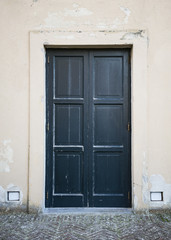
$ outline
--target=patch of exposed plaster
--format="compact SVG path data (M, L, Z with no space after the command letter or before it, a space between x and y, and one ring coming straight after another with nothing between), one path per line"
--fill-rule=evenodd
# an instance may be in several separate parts
M145 31L144 30L140 30L138 31L125 33L121 39L122 40L131 40L135 38L144 38L144 35Z
M9 205L14 204L21 205L23 200L23 194L19 187L13 184L9 184L6 188L5 190L1 185L0 188L0 205L4 204ZM10 191L19 191L20 193L20 201L8 202L7 199L7 192Z
M65 9L64 10L63 15L66 16L79 17L88 16L93 14L94 13L85 8L80 8L76 6L75 6L73 10Z
M63 39L67 39L71 40L75 38L73 35L69 35L65 36L55 36L55 38L60 39L58 38Z
M89 34L91 37L95 37L97 35L95 33L91 33Z
M150 206L155 208L158 207L166 206L167 207L171 207L171 184L166 183L164 179L161 175L157 174L158 175L152 175L150 178L151 187L150 188L150 192L163 192L163 201L152 201L150 202Z
M142 182L142 195L143 201L145 204L149 205L149 192L148 175L147 160L146 152L144 152L143 155L143 167Z
M119 17L115 18L112 22L111 20L101 21L99 19L99 22L97 26L100 29L107 29L105 28L112 29L117 29L119 27L128 23L129 15L130 17L131 12L128 8L124 7L120 7L120 10L125 14L124 18L117 18Z
M126 25L128 23L128 19L130 15L131 12L128 8L124 7L120 7L120 10L124 12L125 15L124 22Z
M135 194L134 196L134 209L137 209L138 207L138 198Z
M6 197L5 192L6 192L4 188L1 186L0 187L0 203L2 203L6 201Z
M75 26L89 26L93 27L93 26L99 29L104 30L102 29L111 30L116 29L128 23L129 18L131 14L131 10L126 7L121 6L120 9L124 14L123 14L119 17L114 18L113 21L111 19L105 18L107 19L101 18L97 19L97 23L94 23L86 18L85 18L83 22L78 20L77 18L81 18L95 14L91 10L82 7L78 4L74 3L71 9L65 8L61 11L55 12L49 12L47 17L44 20L44 24L40 24L36 29L42 29L46 28L51 29L66 27L69 28Z
M123 18L117 18L119 17L115 18L112 22L111 20L105 21L99 21L98 25L97 27L101 29L107 29L105 28L112 29L117 29L119 27L128 23L128 19L131 13L131 12L128 8L124 7L120 7L120 9L123 13L124 11L125 17Z
M83 17L88 16L93 14L94 13L86 8L82 8L77 4L73 4L73 9L68 9L66 7L63 11L53 12L48 13L48 15L46 19L44 20L45 24L39 26L39 28L48 28L53 29L57 27L63 27L67 24L68 28L70 26L78 25L77 19L75 22L75 19L79 17ZM67 17L72 17L72 19L69 19L68 21Z
M110 29L108 30L116 29L123 24L122 21L121 21L117 18L116 18L112 21L99 21L97 27L99 29L103 30Z
M10 163L13 163L13 150L10 145L11 144L11 140L4 140L0 145L0 172L10 172Z
M67 20L65 20L63 12L58 12L60 13L56 12L58 13L48 13L48 15L46 19L44 21L45 23L44 24L39 26L38 28L42 28L41 29L45 28L54 29L58 27L60 27L60 28L65 26L66 24L67 23L68 26L72 26L76 24L76 22L70 19L70 21L68 22L65 21Z
M41 96L41 103L44 103L44 96Z

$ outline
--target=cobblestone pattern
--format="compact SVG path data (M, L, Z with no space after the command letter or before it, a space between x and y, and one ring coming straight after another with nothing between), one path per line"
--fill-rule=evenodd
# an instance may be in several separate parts
M162 240L171 239L171 213L170 213L132 214L134 213L124 214L106 214L102 213L98 214L69 214L47 215L36 215L20 213L21 214L10 214L0 213L0 238L1 240L40 239L45 239L52 240L50 239L75 240L77 239L82 240L110 240L117 239L132 240L134 239L139 240L148 239L153 240L157 239Z

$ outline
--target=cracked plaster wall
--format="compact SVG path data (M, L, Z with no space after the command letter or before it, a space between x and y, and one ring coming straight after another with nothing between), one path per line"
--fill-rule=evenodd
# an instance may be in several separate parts
M107 35L112 31L125 30L129 32L123 36L124 39L141 38L143 34L142 28L148 32L148 86L147 90L148 100L148 121L147 152L140 153L144 156L144 161L139 163L139 167L142 169L141 184L133 183L133 188L137 189L137 195L132 197L135 199L134 204L135 208L144 208L153 207L149 200L149 192L155 185L155 181L163 190L167 196L163 203L155 206L170 206L171 162L171 126L170 122L171 116L171 96L170 92L171 88L171 83L170 79L171 73L170 63L171 45L171 29L170 25L171 19L171 0L159 0L154 1L148 0L142 0L138 1L134 0L109 0L108 2L101 0L89 1L78 1L28 0L9 0L0 2L1 15L0 28L1 33L0 58L0 71L1 85L0 92L1 96L0 101L1 116L0 125L0 140L1 144L0 149L0 184L4 190L11 182L22 190L23 196L23 201L27 202L28 176L29 126L29 32L39 30L57 31L62 32L71 32L68 34L60 35L62 40L68 39L72 40L75 39L75 31L87 32L96 37L96 32L105 31ZM40 207L42 200L36 202ZM40 156L39 152L36 152L38 159ZM141 105L139 109L141 112Z

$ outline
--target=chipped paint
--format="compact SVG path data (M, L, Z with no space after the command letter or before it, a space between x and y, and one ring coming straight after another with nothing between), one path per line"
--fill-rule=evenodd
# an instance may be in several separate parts
M129 32L123 35L124 36L120 39L123 40L131 40L135 38L144 38L144 30L140 30L138 31L132 32L134 31L130 32Z
M71 40L75 38L74 35L68 35L66 36L55 36L55 38L57 38L60 39L58 38L63 39L67 39Z
M45 28L54 29L58 27L61 27L67 24L68 26L72 26L77 23L76 22L70 19L67 23L67 19L66 21L64 17L64 12L56 12L58 13L54 12L56 13L48 13L47 19L46 17L44 20L44 24L39 26L38 29L43 29Z
M54 12L49 12L47 18L44 19L45 24L43 24L37 27L39 29L47 28L54 29L58 27L66 26L69 27L74 26L79 24L75 21L77 17L78 18L89 16L94 14L92 11L86 8L81 7L77 4L73 3L73 9L64 8L62 11ZM82 25L87 26L94 26L101 30L103 29L107 29L112 30L110 29L115 29L128 23L128 22L131 12L127 7L122 7L121 5L120 9L124 14L124 16L117 17L113 19L113 21L110 19L99 18L97 22L99 23L95 24L92 24L90 20L86 20ZM68 22L68 17L72 18Z
M41 96L41 103L44 103L44 96Z
M5 140L1 143L0 148L0 172L6 172L6 173L10 172L10 163L13 163L13 150L10 145L11 145L11 140L7 139L9 140Z
M142 182L142 198L144 203L148 205L149 203L149 182L148 175L147 160L147 155L145 151L143 154L143 167Z
M5 191L6 193L5 189L1 186L0 187L0 203L5 202L6 198Z
M171 207L171 184L166 183L165 179L159 174L155 175L151 175L150 179L149 180L151 185L150 190L150 192L163 192L163 201L150 201L150 206L154 208L157 207L162 207L164 206Z
M95 37L97 35L95 33L91 33L89 34L91 37Z
M97 27L97 28L101 30L105 30L110 29L108 30L116 29L121 25L123 24L122 21L117 18L116 18L112 21L99 21Z
M54 28L58 27L62 28L61 27L65 25L70 26L75 26L73 25L78 24L75 20L75 18L88 16L93 14L94 13L86 8L79 8L77 4L74 4L73 7L73 9L70 9L64 8L63 11L53 12L49 12L47 18L45 18L44 23L46 23L41 25L37 28L41 29L45 27L46 28L54 29ZM68 17L72 17L72 21L70 18L69 20L67 19Z
M97 29L105 29L103 30L110 29L117 29L119 27L124 25L128 23L129 15L130 17L131 12L128 8L124 7L120 7L120 9L123 13L124 11L125 16L124 18L122 17L120 18L116 17L113 21L109 20L101 21L101 19L99 19L97 27L99 28Z
M128 23L128 19L131 13L131 12L128 8L124 7L120 7L120 10L123 11L125 15L124 22L126 25Z
M136 196L134 196L134 209L137 209L138 207L138 197Z
M64 16L79 17L88 16L93 14L94 13L85 8L81 8L75 7L76 8L72 10L66 9L64 9L64 14L63 12Z

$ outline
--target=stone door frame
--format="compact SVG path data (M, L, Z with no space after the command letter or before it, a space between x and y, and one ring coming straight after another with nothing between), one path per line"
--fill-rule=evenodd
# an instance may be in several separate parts
M147 175L146 165L148 161L147 142L148 123L147 92L147 52L148 40L146 30L115 31L111 32L106 31L100 32L74 32L70 31L66 32L58 31L34 31L30 32L30 46L29 50L30 56L29 100L29 152L28 175L28 206L30 210L35 208L44 211L45 207L44 201L45 195L45 155L46 151L45 146L45 137L46 114L45 93L46 88L45 83L46 77L45 64L46 48L52 47L55 48L91 48L131 48L131 95L132 137L131 146L132 178L132 207L136 210L145 208L148 200L148 183L144 180Z

